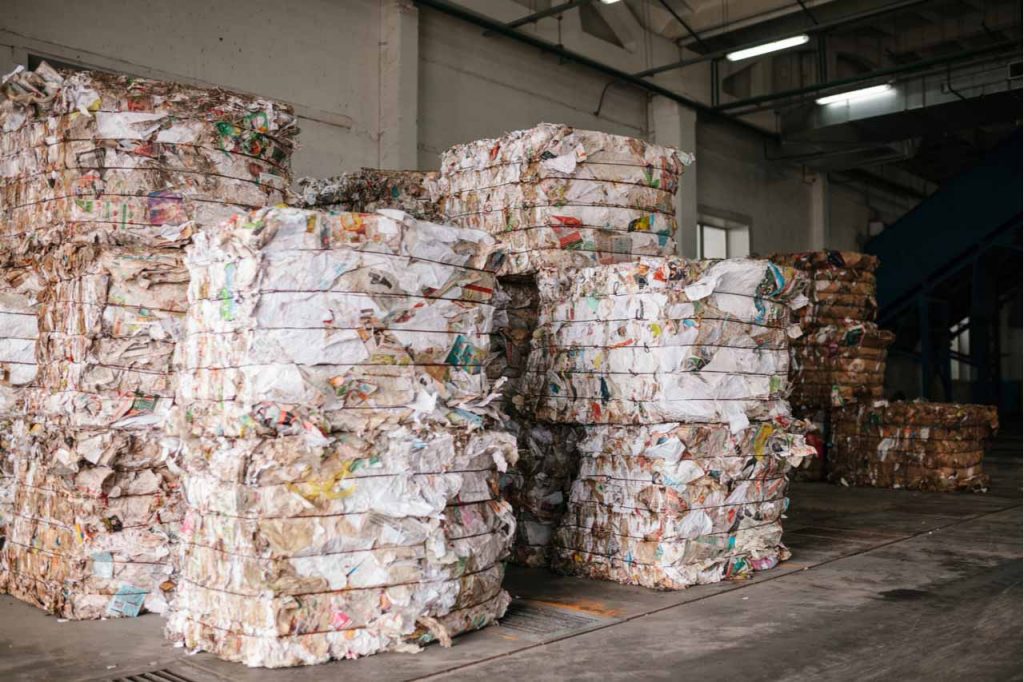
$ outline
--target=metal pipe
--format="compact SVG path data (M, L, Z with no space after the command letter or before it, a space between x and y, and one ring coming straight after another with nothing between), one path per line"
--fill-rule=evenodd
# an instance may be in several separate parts
M414 0L416 6L430 8L484 29L513 39L559 57L566 61L573 62L601 73L614 79L654 94L665 97L716 120L728 122L762 136L777 138L777 135L718 111L714 108L618 69L544 40L508 27L500 22L444 0Z
M819 33L834 28L925 3L934 0L903 0L887 6L855 14L829 22L821 23L803 30L807 34ZM793 32L786 35L766 39L705 54L698 57L685 59L643 71L633 74L639 77L649 76L707 61L722 58L731 52L762 45L768 42L790 36Z
M987 54L1011 49L1020 50L1021 43L1017 41L1009 41L998 44L964 51L954 54L921 60L917 62L880 69L849 78L748 98L720 105L715 109L725 111L756 105L763 103L802 95L818 93L825 90L858 84L887 76L898 75L931 67L960 61Z

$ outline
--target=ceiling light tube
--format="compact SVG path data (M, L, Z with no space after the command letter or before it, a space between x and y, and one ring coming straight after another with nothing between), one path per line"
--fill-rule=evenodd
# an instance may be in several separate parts
M726 54L726 59L734 62L785 49L805 44L809 41L809 35L803 34L732 52Z
M614 4L620 1L621 0L600 0L602 4L608 5L613 4Z
M886 94L892 90L892 86L888 83L822 97L815 100L817 104L822 105L866 99Z

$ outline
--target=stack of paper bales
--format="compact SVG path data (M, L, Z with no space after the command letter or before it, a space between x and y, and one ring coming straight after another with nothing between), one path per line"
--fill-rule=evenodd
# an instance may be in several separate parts
M30 263L42 280L38 306L37 387L25 396L27 425L14 459L13 523L0 560L9 591L16 596L70 619L137 615L143 608L161 612L175 583L170 556L180 514L176 481L162 448L163 424L174 398L176 345L186 308L187 278L181 249L197 228L242 210L284 200L294 118L286 106L226 92L89 72L62 74L44 64L32 73L20 69L4 79L0 112L3 182L0 233L9 243L9 261Z
M795 415L812 423L817 431L816 437L821 445L819 457L809 460L807 469L801 472L803 478L822 480L826 469L824 461L830 416L832 408L852 403L877 400L883 397L887 349L894 339L894 334L875 325L877 313L875 269L879 266L877 257L860 253L827 250L821 251L770 255L773 262L803 270L810 276L809 305L795 311L794 317L800 324L804 334L792 344L791 392L790 401Z
M187 261L191 277L181 379L174 422L181 439L182 482L187 509L182 527L180 583L169 621L169 633L186 644L247 665L273 667L309 664L391 650L417 650L417 645L487 625L502 616L510 598L501 588L503 565L515 530L511 509L499 496L498 476L517 455L513 436L491 427L499 415L484 370L493 313L492 238L481 232L425 223L396 210L364 215L281 208L241 215L196 236Z
M522 395L525 411L552 422L584 424L579 475L573 484L569 507L554 538L554 567L567 573L663 589L676 589L772 567L789 554L781 542L781 516L786 507L786 472L811 452L801 436L802 425L791 420L786 401L791 307L802 305L804 282L793 269L753 260L699 261L644 259L635 263L592 267L565 274L549 268L540 275L541 314Z
M998 427L997 409L990 406L921 402L879 402L851 405L835 411L833 415L833 448L830 461L829 479L840 484L937 491L983 490L989 480L981 468L986 445Z
M443 155L440 188L448 220L459 226L481 228L506 244L509 254L501 270L489 375L507 377L506 406L519 439L519 465L503 480L503 489L516 508L518 534L513 557L517 562L535 566L548 564L550 540L562 514L577 461L574 444L578 436L575 425L547 423L512 406L510 399L518 393L538 313L536 272L545 265L563 269L602 263L628 262L642 256L668 256L675 253L675 196L684 167L692 162L692 155L637 139L543 123L533 128L453 147Z

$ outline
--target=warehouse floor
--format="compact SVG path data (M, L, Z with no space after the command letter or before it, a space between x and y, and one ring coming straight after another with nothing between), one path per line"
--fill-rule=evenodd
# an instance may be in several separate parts
M458 679L562 680L567 679L636 680L698 678L702 680L959 679L1021 679L1022 568L1021 437L1002 437L985 462L994 482L987 494L938 494L846 488L814 483L794 484L785 540L794 553L790 561L751 580L663 593L605 583L558 577L541 570L510 570L507 586L517 598L503 624L459 638L451 650L432 645L416 655L392 654L301 669L267 671L226 663L206 654L190 656L162 640L160 617L81 623L62 622L11 598L0 596L0 680L270 680L284 682L341 678L359 680Z

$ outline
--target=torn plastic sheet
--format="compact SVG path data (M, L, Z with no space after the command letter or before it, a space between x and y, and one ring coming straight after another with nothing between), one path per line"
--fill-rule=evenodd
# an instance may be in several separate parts
M986 445L999 427L996 408L990 406L923 402L891 402L879 401L870 404L850 405L834 411L829 477L831 481L850 485L940 491L967 490L984 490L988 482L982 466Z
M181 474L187 511L182 526L181 579L167 627L171 638L251 666L292 666L394 650L415 650L417 645L488 625L502 615L509 599L501 588L503 565L516 527L510 506L499 497L499 475L517 460L514 437L495 428L499 409L485 374L493 312L495 240L483 233L419 221L397 210L364 215L276 207L238 216L196 235L185 260L191 274L177 403L169 427L180 439L167 441Z
M437 186L439 176L438 172L416 171L399 171L365 168L329 178L301 178L297 181L298 189L298 206L305 208L318 208L340 212L372 213L381 209L397 209L407 213L416 219L438 223L444 220L443 201Z
M694 584L712 582L771 567L789 555L781 541L781 517L788 505L786 493L788 471L814 452L802 437L804 424L784 419L754 424L735 432L726 424L693 424L671 423L642 426L586 426L578 446L581 455L579 474L573 485L569 507L554 538L553 568L569 574L635 584L657 589L680 589Z

